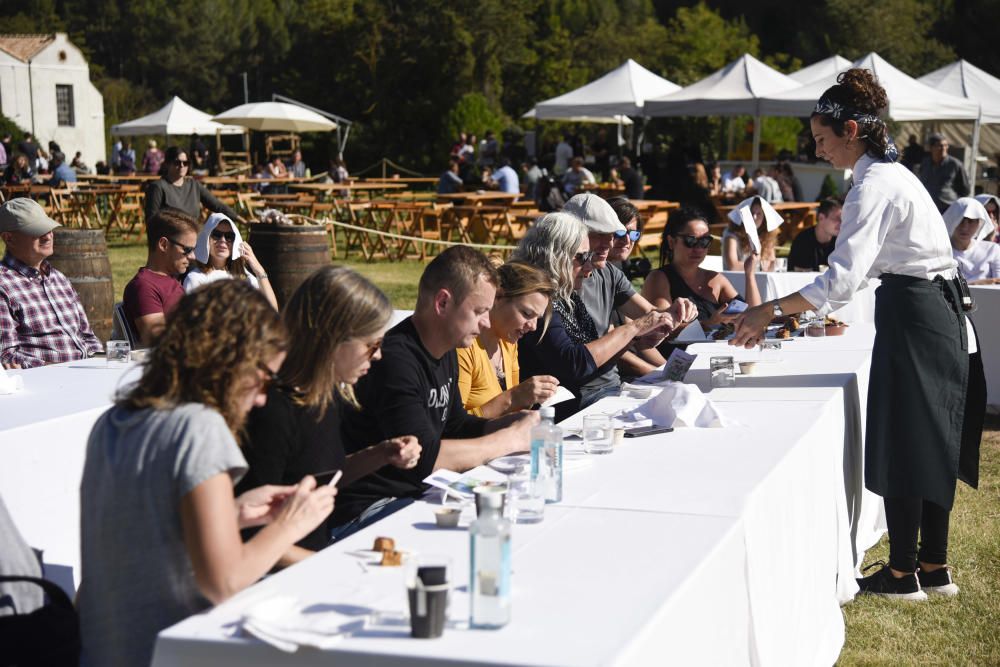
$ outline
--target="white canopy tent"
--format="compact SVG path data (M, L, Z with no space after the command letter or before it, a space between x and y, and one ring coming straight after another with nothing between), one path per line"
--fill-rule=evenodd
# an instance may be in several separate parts
M242 128L216 123L211 120L211 114L200 111L175 95L167 104L155 112L139 118L112 126L111 134L115 136L188 135L196 133L200 135L229 134L240 134L244 132Z
M963 59L922 76L918 80L939 91L979 103L981 112L978 123L974 132L970 164L974 169L980 146L982 124L1000 124L1000 80ZM991 146L995 150L997 146Z
M558 117L547 117L543 120L585 123L633 125L633 121L627 116L621 114L612 116L600 116L574 115ZM537 109L533 108L521 116L521 118L531 120L538 120Z
M538 103L534 110L538 119L564 119L570 117L581 117L643 116L646 101L651 98L658 97L680 90L679 86L653 73L629 58L624 64L601 77L581 87L557 97Z
M889 99L887 116L897 121L947 119L976 120L979 115L979 104L935 89L913 78L896 68L873 52L854 62L851 66L871 70L885 89ZM764 95L760 101L760 111L761 115L807 117L811 114L816 102L825 90L836 82L836 75L832 74L795 89Z
M744 55L705 78L672 94L645 101L645 115L653 117L660 116L726 116L751 115L755 117L752 162L755 167L759 162L760 123L761 112L758 101L764 96L794 89L800 86L799 82L775 70L748 54Z
M791 78L803 85L809 84L821 79L827 80L831 78L835 80L836 76L852 66L851 61L839 55L834 55L808 66L788 75Z

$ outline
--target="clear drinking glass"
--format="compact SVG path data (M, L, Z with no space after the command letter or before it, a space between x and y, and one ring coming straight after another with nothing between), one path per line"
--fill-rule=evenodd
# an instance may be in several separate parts
M589 454L595 454L599 455L608 454L613 451L613 437L610 417L606 415L588 415L583 417L583 437L584 451Z
M508 477L508 495L507 499L512 521L519 523L536 523L542 521L544 517L545 501L545 488L548 481L547 477L532 479L529 466L521 466Z
M775 263L774 268L775 272L787 272L788 264L788 259L784 257L775 258Z
M734 358L730 356L722 357L710 357L710 370L711 386L714 388L730 387L735 385L735 369Z
M123 367L129 364L131 360L131 349L128 341L122 340L109 340L106 344L106 363L109 368Z

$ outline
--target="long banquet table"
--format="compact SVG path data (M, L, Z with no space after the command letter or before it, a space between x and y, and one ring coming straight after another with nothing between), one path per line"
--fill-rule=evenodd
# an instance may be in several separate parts
M981 354L987 382L987 402L989 411L993 413L1000 412L1000 351L994 343L1000 333L1000 285L974 285L970 287L977 309L969 314L976 327L979 337Z
M563 503L548 507L542 524L514 526L513 622L497 631L466 630L468 535L464 529L440 530L433 524L432 505L421 501L256 585L213 610L192 617L159 634L154 667L253 664L320 665L463 665L833 664L845 638L839 605L856 593L854 578L864 552L882 533L881 502L862 488L862 439L873 326L859 322L839 338L797 339L783 345L779 360L723 390L708 387L708 357L722 354L749 359L758 354L711 342L688 347L699 356L688 375L736 425L723 430L679 428L672 433L627 440L608 457L587 457L585 465L567 470ZM454 566L450 627L439 641L410 640L403 614L403 582L399 569L359 566L357 553L379 536L392 536L405 551L449 554ZM356 610L370 622L326 651L303 649L288 655L237 632L239 618L250 605L275 594L294 595L304 602ZM643 402L628 388L621 397L602 400L587 411L617 413ZM582 416L574 415L563 426L573 429Z
M755 277L762 299L766 301L782 297L797 291L812 283L820 274L816 272L756 272ZM874 322L875 291L880 284L879 279L872 279L865 288L857 292L849 303L830 314L832 316L849 323ZM734 286L738 293L745 295L746 278L742 271L722 271Z

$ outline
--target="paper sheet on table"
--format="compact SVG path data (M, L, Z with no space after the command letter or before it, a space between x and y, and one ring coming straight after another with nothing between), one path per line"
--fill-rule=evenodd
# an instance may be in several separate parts
M696 320L688 324L681 332L673 342L677 343L704 342L706 339L706 334L702 327L700 321Z
M241 626L244 631L285 652L295 652L301 645L323 649L328 648L339 642L344 633L362 627L369 616L361 613L343 613L331 605L306 606L295 597L279 595L259 602L246 610L241 621Z
M0 365L0 395L5 395L14 394L23 389L23 378L19 375L9 373Z
M448 493L462 499L470 499L474 497L474 490L478 485L494 483L506 483L506 476L502 473L484 465L472 469L464 473L460 473L445 469L439 469L422 481L427 484L444 490Z
M696 385L673 382L662 383L663 391L636 408L624 414L622 419L630 419L635 421L650 420L654 423L662 426L708 428L722 428L736 426L736 422L723 416L718 409L701 391Z
M563 386L559 385L557 388L555 393L541 405L545 407L553 406L562 402L576 398L572 392Z

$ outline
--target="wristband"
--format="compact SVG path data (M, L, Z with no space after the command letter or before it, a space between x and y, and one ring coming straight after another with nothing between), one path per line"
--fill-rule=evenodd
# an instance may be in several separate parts
M263 273L257 276L258 281L268 280L268 275L267 273Z

